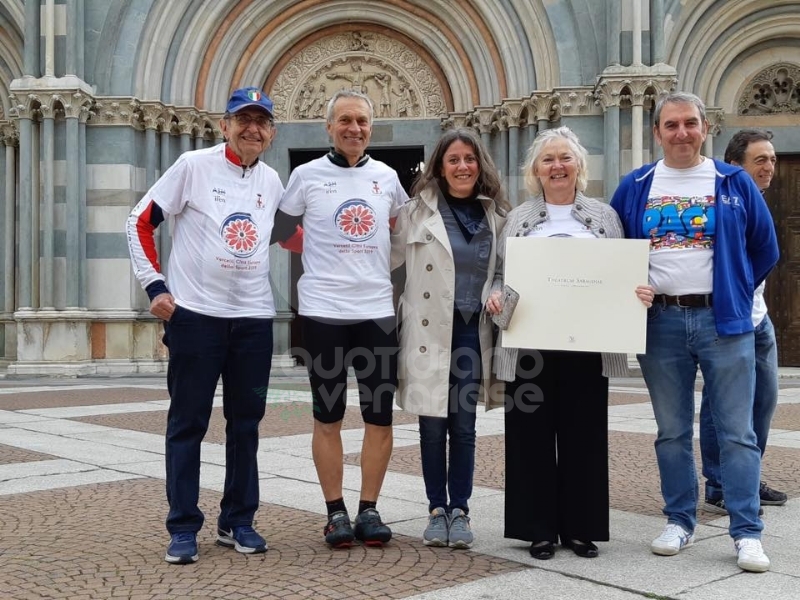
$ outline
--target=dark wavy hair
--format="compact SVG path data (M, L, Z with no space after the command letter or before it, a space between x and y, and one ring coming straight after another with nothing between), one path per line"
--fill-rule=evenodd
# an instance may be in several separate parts
M507 211L511 209L506 197L498 171L491 157L484 146L480 138L473 130L465 128L454 128L446 131L440 138L423 170L419 174L412 188L412 195L416 196L424 189L430 185L437 185L439 190L448 191L448 185L442 174L444 156L451 145L457 141L461 141L471 147L476 157L479 168L479 174L475 184L475 192L493 199L498 206Z
M733 136L727 145L724 156L725 163L735 163L739 165L743 164L747 149L751 143L762 141L770 141L774 138L771 131L760 129L742 129Z

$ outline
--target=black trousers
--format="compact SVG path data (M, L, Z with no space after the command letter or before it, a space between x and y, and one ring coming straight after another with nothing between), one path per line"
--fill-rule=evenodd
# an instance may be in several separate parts
M506 459L505 510L505 537L529 541L558 541L558 537L588 541L607 541L609 537L608 447L608 379L603 377L600 353L546 351L534 352L521 350L515 380L506 387L505 439Z

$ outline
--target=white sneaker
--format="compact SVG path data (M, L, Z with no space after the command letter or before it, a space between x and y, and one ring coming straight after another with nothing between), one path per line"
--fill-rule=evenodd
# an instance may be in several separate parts
M694 541L694 534L686 531L680 525L673 523L667 523L667 524L660 536L651 543L651 551L655 554L665 556L670 556L678 554L683 548L691 546Z
M734 542L738 557L737 564L742 570L756 572L765 572L769 570L770 566L770 561L764 552L760 540L755 538L742 538Z

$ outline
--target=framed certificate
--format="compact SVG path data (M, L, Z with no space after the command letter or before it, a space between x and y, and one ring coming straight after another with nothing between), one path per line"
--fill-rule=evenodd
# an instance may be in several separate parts
M520 298L507 330L503 332L502 346L518 348L625 353L645 353L647 310L635 294L635 287L648 283L649 240L612 239L515 237L507 239L504 281L519 293Z

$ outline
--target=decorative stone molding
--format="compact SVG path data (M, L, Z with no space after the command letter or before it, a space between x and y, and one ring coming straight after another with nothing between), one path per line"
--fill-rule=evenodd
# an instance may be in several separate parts
M738 103L738 115L762 115L787 113L794 114L800 114L800 66L789 63L778 63L762 71L749 81Z
M605 69L598 78L593 92L595 103L604 111L613 106L620 106L623 102L635 105L643 105L659 95L674 90L677 85L677 72L673 67L660 63L652 66L640 65L624 66L614 65Z
M200 127L199 122L200 113L193 108L187 107L175 108L175 114L178 120L178 130L181 135L186 134L193 136L195 130Z
M524 101L521 99L504 99L502 105L504 109L505 120L507 127L520 127L520 119L524 106Z
M724 109L717 107L706 107L706 117L709 124L709 135L716 136L720 134L724 119Z
M596 104L593 88L585 87L576 87L574 88L554 88L554 94L558 99L556 104L557 114L555 121L564 116L582 116L602 114L602 109Z
M144 129L139 117L141 104L138 99L131 97L103 97L96 100L93 112L92 125L107 126L129 126L138 129Z
M477 126L478 131L482 134L491 133L497 113L495 107L476 107L473 116L473 121Z
M146 103L141 103L139 107L140 115L141 120L145 129L152 129L158 131L162 129L166 122L165 116L166 110L164 105L158 102L150 102Z
M83 114L86 113L88 119L88 114L94 102L93 98L80 91L64 92L61 100L65 118L77 118L81 119Z
M341 88L348 88L366 93L374 103L376 118L440 117L445 115L446 109L443 91L432 69L410 48L399 40L380 33L351 31L339 33L323 38L304 48L289 61L276 79L270 93L275 105L275 118L281 121L324 119L328 100L334 92Z
M4 122L0 122L0 140L7 146L17 146L19 142L19 135L17 126L15 121L6 121Z
M535 125L540 121L545 120L550 121L555 119L558 113L557 104L559 98L554 92L540 91L534 91L529 98L523 101L528 110L528 125Z

